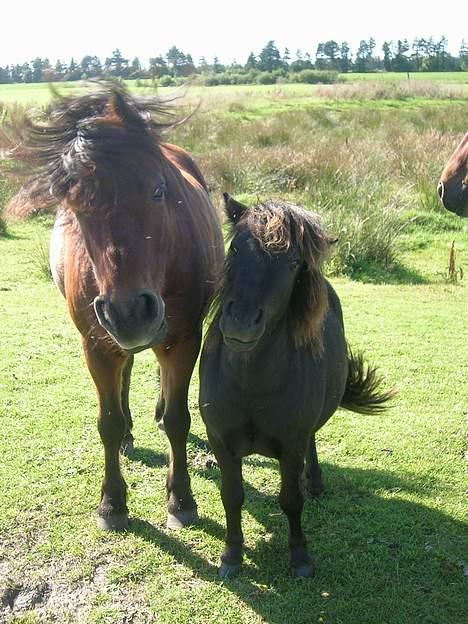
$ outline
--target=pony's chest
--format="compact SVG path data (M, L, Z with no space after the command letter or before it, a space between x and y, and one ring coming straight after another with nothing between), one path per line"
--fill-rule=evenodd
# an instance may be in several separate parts
M242 457L255 453L269 457L279 457L282 445L285 441L295 438L301 439L307 436L309 424L305 402L302 400L301 393L286 384L279 393L277 388L262 392L259 388L251 392L245 390L240 392L235 388L228 391L225 386L220 387L209 397L204 395L201 405L202 416L210 433L220 440L233 456Z

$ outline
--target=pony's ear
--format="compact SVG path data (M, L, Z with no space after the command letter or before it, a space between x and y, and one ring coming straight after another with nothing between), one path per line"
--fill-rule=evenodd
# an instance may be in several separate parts
M108 100L108 109L111 117L123 124L128 125L134 124L139 125L143 125L143 121L141 117L127 102L124 93L118 89L114 89Z
M227 193L223 193L224 200L225 204L225 211L227 216L232 223L235 224L238 222L248 208L243 204L239 202L234 199Z

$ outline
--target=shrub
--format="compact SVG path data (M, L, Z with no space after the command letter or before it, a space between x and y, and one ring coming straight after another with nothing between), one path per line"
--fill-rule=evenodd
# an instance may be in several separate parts
M276 77L273 73L269 72L261 72L257 77L257 82L260 84L264 84L266 85L271 84L275 84L276 82Z
M162 87L175 86L176 82L172 76L164 75L159 80L159 85Z
M311 84L332 84L338 82L339 78L339 73L335 71L306 69L296 73L292 74L291 77L294 82L304 83Z

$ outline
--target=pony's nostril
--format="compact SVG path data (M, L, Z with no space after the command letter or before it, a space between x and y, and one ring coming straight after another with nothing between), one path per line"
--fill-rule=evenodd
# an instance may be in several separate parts
M156 318L158 311L157 301L155 296L150 293L143 293L137 297L136 309L138 317L144 320L150 321Z
M437 191L440 199L443 199L444 193L444 185L442 181L440 181L437 187Z
M254 322L257 326L259 324L263 317L263 309L260 309L256 317Z
M113 325L111 305L107 298L103 296L97 296L94 301L94 307L97 318L99 322L103 327L107 329L111 329Z

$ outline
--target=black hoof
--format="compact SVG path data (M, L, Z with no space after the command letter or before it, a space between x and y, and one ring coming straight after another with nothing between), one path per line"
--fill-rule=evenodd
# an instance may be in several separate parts
M182 510L174 512L168 512L167 521L167 528L177 530L187 526L191 526L199 524L199 518L196 506L195 508L188 510Z
M238 574L241 568L241 564L229 564L225 562L222 562L219 571L219 577L223 579L233 578Z
M126 436L122 442L121 446L120 451L123 456L128 457L132 455L134 451L134 439L132 435L128 436Z
M293 567L292 570L293 576L297 577L306 578L312 578L314 575L314 569L312 565L310 564L305 564L297 567Z
M122 514L118 515L116 514L114 515L109 515L105 517L98 515L97 520L97 525L99 529L106 531L122 531L127 529L129 525L128 518L128 514Z

